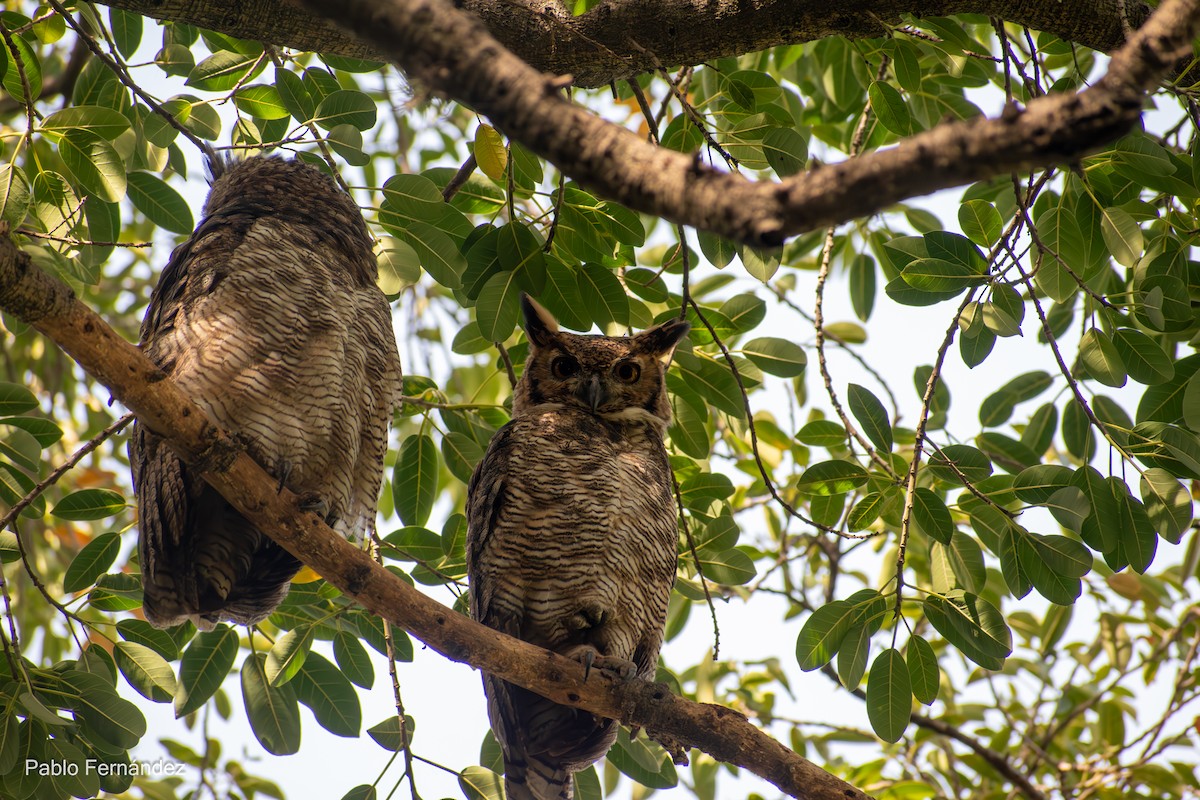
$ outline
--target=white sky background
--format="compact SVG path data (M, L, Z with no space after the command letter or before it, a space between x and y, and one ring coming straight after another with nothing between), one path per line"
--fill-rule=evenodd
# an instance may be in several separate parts
M302 710L303 734L300 753L282 758L266 754L248 729L236 674L224 684L235 711L229 724L210 712L208 735L222 741L223 757L244 761L248 772L276 782L290 799L338 798L355 785L373 782L391 757L364 734L355 740L335 737L320 727L307 709ZM788 675L796 700L780 695L776 710L778 715L870 730L864 704L838 689L823 675L800 673L794 658L795 639L805 618L782 621L787 604L776 596L758 595L749 604L738 600L718 604L722 659L747 662L776 657ZM478 672L450 661L416 643L415 662L398 666L406 711L416 719L414 753L457 770L478 762L479 746L488 725ZM886 380L902 403L902 426L914 426L920 401L912 385L913 368L933 362L957 302L925 308L900 307L885 296L881 279L867 343L856 349ZM1022 337L999 339L990 358L972 372L962 364L955 345L945 362L944 378L952 394L950 426L967 439L978 431L977 412L981 400L1015 375L1037 368L1055 371L1046 347L1037 343L1037 320L1029 309ZM158 737L172 738L202 750L201 735L174 718L171 706L147 702L121 681L122 694L137 703L149 720L150 730L132 756L145 762L167 757L157 744ZM712 646L712 631L704 606L696 606L685 632L663 648L666 665L679 671L700 661ZM374 651L375 689L361 693L364 730L395 713L386 663ZM771 313L758 333L812 343L812 328L790 311L767 300ZM416 764L417 788L424 799L461 796L455 777L429 765ZM836 387L844 399L847 383L861 383L879 394L875 381L837 347L827 348ZM825 292L826 322L857 321L850 306L845 274L834 274ZM753 791L774 798L779 790L748 774L735 782L723 771L718 796L743 797ZM914 202L934 212L948 229L957 229L957 189ZM180 82L151 67L134 72L136 78L163 99L184 90ZM784 380L768 378L767 390L751 397L754 410L770 409L785 419ZM184 141L193 178L183 190L197 216L206 191L199 157ZM812 350L807 382L811 404L828 409ZM137 63L151 62L159 41L159 30L148 20ZM815 273L798 272L800 287L793 296L811 311ZM1094 612L1086 598L1077 608L1072 636L1094 626ZM1151 713L1162 705L1171 687L1157 686L1136 704ZM384 798L403 774L403 758L398 757L377 789ZM742 277L721 296L756 289L737 261L725 270ZM1005 613L1024 607L1039 615L1046 604L1033 593L1022 601L1005 603ZM398 306L394 315L402 355L409 341L406 310ZM856 762L879 758L882 748L864 744L847 753ZM1155 566L1178 561L1183 554L1160 541ZM382 140L395 134L383 113L374 135ZM165 263L171 246L166 239L153 256L157 270ZM738 516L747 540L753 536L754 513ZM972 97L989 115L999 111L999 96L988 102ZM425 589L443 604L453 601L448 589ZM658 793L662 797L683 798L691 794L683 787ZM231 109L221 111L226 125L220 145L228 142ZM630 797L630 781L624 778L616 797ZM410 797L410 788L402 785L393 796ZM380 529L385 535L400 525L394 520ZM330 658L328 643L318 643L317 649ZM786 741L787 729L779 725L774 732ZM438 530L443 519L434 518L428 527ZM184 786L195 787L196 775L190 774ZM680 769L681 780L690 781L689 770ZM1074 341L1067 339L1066 352L1073 353ZM446 513L442 502L434 514Z

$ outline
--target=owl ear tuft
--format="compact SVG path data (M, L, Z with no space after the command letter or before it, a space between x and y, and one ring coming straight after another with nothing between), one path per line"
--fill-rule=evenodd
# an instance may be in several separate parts
M524 329L529 340L536 346L546 346L552 339L554 334L558 332L559 328L557 321L548 311L527 294L521 293L520 300L525 321Z
M691 324L685 320L676 318L665 322L641 332L634 337L635 346L642 352L653 355L665 363L669 363L677 344L690 332Z

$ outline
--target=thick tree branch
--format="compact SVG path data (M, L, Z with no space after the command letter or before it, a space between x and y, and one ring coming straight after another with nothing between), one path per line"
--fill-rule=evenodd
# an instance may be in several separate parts
M461 6L475 13L501 43L537 69L554 74L571 74L579 86L596 87L654 70L657 64L690 66L719 58L838 35L856 38L880 36L904 14L927 16L973 13L1026 25L1108 53L1125 40L1121 11L1124 5L1129 28L1138 28L1150 12L1141 0L992 0L830 0L822 3L809 0L604 0L582 15L571 18L559 4L510 0L463 0ZM108 0L105 4L162 20L185 22L244 38L310 51L384 60L382 51L327 26L317 16L293 10L287 0Z
M1091 87L1076 94L1048 96L1032 101L1024 111L1011 106L997 119L980 118L943 125L882 150L778 182L758 182L703 166L696 158L651 145L629 131L605 121L561 96L561 82L530 67L502 46L475 17L454 8L448 0L302 0L306 6L346 26L393 58L413 79L464 102L571 177L634 209L758 246L779 246L791 235L878 212L899 200L1031 167L1069 163L1127 132L1140 117L1146 94L1189 49L1200 22L1199 0L1167 0L1112 58L1107 74Z
M867 795L804 759L751 724L743 715L722 706L696 703L675 696L660 685L640 681L622 682L606 678L585 680L579 663L491 630L443 606L387 572L368 555L333 532L315 515L298 509L298 499L268 474L134 346L120 337L102 319L79 301L65 284L36 268L27 255L0 229L0 308L40 330L105 386L146 425L165 437L180 455L244 515L328 581L375 614L408 631L439 653L566 704L639 726L759 775L792 797L808 800L869 800Z

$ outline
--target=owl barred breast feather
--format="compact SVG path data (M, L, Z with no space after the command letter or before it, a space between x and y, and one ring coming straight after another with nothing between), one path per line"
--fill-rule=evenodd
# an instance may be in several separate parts
M467 559L472 617L490 627L577 660L589 668L610 668L626 676L653 678L662 641L668 602L676 571L678 534L671 474L663 439L671 414L663 376L675 347L690 329L686 320L672 320L630 337L579 335L559 331L556 321L534 301L521 298L530 352L513 397L513 419L495 434L469 485ZM618 724L585 711L559 705L534 693L485 675L484 685L491 725L503 753L508 800L568 800L572 795L572 775L604 756L617 738Z
M388 423L400 392L401 369L387 300L376 285L377 267L368 230L355 201L319 170L299 162L257 156L238 163L211 162L214 177L201 222L189 239L174 251L150 299L140 335L143 351L220 425L234 434L258 463L320 512L344 535L361 535L374 518L382 477ZM301 564L250 523L175 454L157 434L139 423L131 435L129 454L139 514L139 545L146 619L158 628L192 619L202 630L226 620L249 625L263 619L281 602Z

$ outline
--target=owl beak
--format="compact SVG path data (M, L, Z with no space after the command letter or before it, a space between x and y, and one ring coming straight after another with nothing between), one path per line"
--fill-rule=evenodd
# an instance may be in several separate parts
M586 402L594 413L602 403L608 399L606 390L600 380L600 376L596 374L592 374L589 379L585 382L580 383L576 390L576 395L581 401Z

